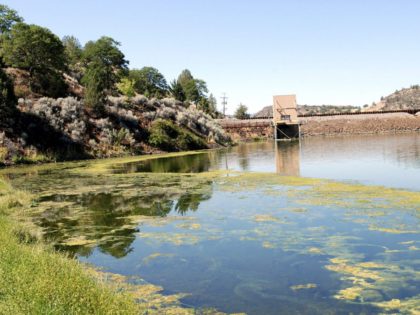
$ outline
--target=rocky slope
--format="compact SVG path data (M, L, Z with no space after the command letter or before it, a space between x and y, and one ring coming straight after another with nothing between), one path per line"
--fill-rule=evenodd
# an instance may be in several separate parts
M364 109L364 111L375 110L395 110L416 109L420 109L420 85L414 85L409 88L404 88L400 90L397 90L393 93L385 97L382 97L380 101L372 104L372 105Z
M230 139L212 117L192 105L169 98L161 99L149 99L139 94L130 98L121 96L117 97L108 96L103 113L98 115L85 106L83 100L83 89L72 77L64 76L71 96L56 99L44 97L31 92L28 86L28 79L23 70L7 69L7 73L13 80L15 93L19 98L17 108L7 127L0 127L0 166L21 163L56 161L89 158L97 158L168 151L177 151L203 149L230 143Z

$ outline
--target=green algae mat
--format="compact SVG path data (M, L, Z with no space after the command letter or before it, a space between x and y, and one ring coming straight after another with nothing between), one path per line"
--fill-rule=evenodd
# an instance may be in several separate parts
M211 165L211 152L161 156L164 160L149 163L146 157L60 164L29 168L19 168L2 172L14 187L31 192L35 197L31 205L11 215L57 248L84 262L99 268L110 278L136 287L138 301L150 306L150 310L165 310L170 314L199 312L206 313L293 314L420 314L420 193L377 186L368 186L321 179L281 176L271 173L210 170L199 163L202 155Z

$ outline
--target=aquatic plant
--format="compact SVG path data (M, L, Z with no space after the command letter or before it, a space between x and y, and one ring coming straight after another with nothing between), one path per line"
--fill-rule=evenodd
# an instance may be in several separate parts
M0 254L2 258L0 262L0 280L2 284L0 288L0 314L147 314L170 314L191 315L196 314L196 310L183 306L179 300L187 295L183 294L162 295L163 288L146 282L139 278L130 278L120 275L101 271L80 263L63 254L58 253L50 246L42 242L40 234L35 234L33 229L29 230L17 221L11 219L28 210L34 203L35 196L27 192L14 189L5 180L0 180ZM74 246L91 244L87 239L68 239L68 244ZM171 257L171 254L155 254L144 260L145 263L158 257ZM202 309L202 314L224 314L213 309Z
M366 186L325 180L278 176L274 174L227 172L207 172L194 174L132 173L113 173L124 165L156 158L142 156L84 163L82 168L66 169L71 178L63 178L63 169L51 170L43 179L16 177L14 183L23 187L35 187L41 197L26 215L32 215L34 223L46 227L44 233L62 249L87 256L95 246L105 253L118 257L127 255L135 238L143 239L145 246L167 248L162 256L153 251L141 258L143 268L152 268L154 264L161 264L170 259L183 259L180 248L205 246L209 241L226 240L245 242L267 253L285 253L286 257L299 257L303 261L313 261L332 279L327 289L315 279L305 279L283 285L291 295L319 294L320 290L331 292L330 301L347 301L355 305L371 307L375 310L412 313L418 310L418 291L412 283L420 280L415 258L420 244L417 239L419 214L419 193L374 186ZM185 206L186 211L176 214L176 205L183 195L210 195L214 192L223 194L224 202L234 205L228 210L215 204L205 207L206 219L193 212L203 206L193 198L183 198L192 206ZM262 294L268 290L266 284L251 285L248 280L234 288L241 294ZM367 255L360 247L372 248L376 254ZM242 222L231 228L224 228L225 222ZM184 153L163 156L183 156ZM65 224L70 217L73 224ZM399 295L400 290L404 290L404 297ZM387 243L381 241L386 234ZM169 257L166 253L177 255ZM258 204L263 197L264 203Z

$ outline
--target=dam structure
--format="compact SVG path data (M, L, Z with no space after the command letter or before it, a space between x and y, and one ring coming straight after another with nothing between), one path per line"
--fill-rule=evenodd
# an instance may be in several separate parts
M268 116L260 117L254 117L247 119L237 119L231 118L219 119L218 122L223 129L236 141L251 141L263 139L290 140L314 136L329 136L363 134L389 134L413 132L420 133L420 104L414 109L385 110L381 111L363 111L331 113L303 114L297 112L296 95L278 95L273 97L272 112Z
M300 128L297 109L296 95L277 95L273 97L273 120L272 120L274 131L274 140L291 140L300 138Z

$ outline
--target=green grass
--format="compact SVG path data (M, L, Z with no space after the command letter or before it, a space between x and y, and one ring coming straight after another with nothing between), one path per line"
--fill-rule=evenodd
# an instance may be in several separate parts
M117 291L119 287L103 280L99 280L87 267L75 260L53 251L49 246L38 241L32 237L8 215L20 211L31 204L31 194L14 190L6 182L0 179L0 314L142 314L140 307L129 292Z

